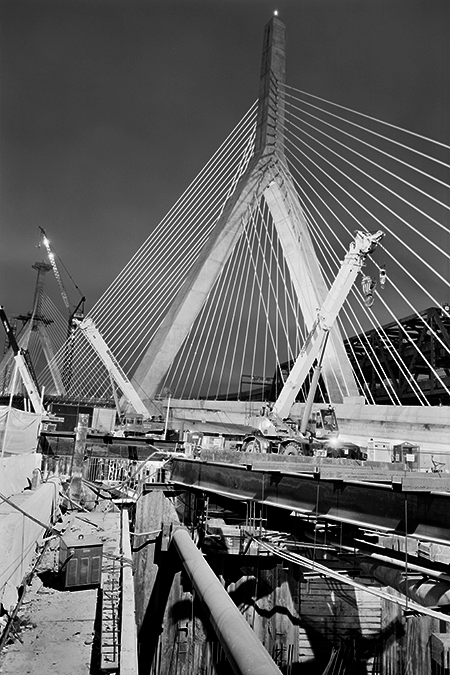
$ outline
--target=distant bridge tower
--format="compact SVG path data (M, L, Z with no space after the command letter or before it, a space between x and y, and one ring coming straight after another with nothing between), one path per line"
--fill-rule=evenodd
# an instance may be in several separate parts
M308 331L312 327L327 290L307 227L305 217L285 158L284 141L284 92L280 87L285 81L285 26L275 15L265 27L257 120L256 139L254 153L246 171L226 204L223 212L201 254L186 280L134 374L134 383L150 400L157 395L169 368L242 233L244 225L255 205L264 197L272 216ZM351 367L338 328L334 327L330 338L322 370L331 403L341 403L344 396L359 396Z

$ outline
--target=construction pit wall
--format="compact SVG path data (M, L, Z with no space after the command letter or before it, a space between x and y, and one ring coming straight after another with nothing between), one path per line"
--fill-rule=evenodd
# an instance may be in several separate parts
M358 589L338 580L311 573L295 564L248 548L244 562L238 534L235 544L231 528L225 527L227 541L231 542L226 554L210 556L206 550L205 564L209 564L269 655L282 672L294 672L298 668L308 674L323 672L334 663L353 668L356 660L363 671L376 674L405 672L408 667L417 675L429 675L434 660L435 669L447 655L450 625L429 617L406 612L394 600L402 595L369 575L358 576ZM134 554L137 628L141 671L161 675L167 672L223 672L225 656L222 642L209 622L210 614L202 608L193 576L173 555L172 533L183 524L190 530L193 524L191 518L196 511L196 495L187 492L170 499L160 490L146 492L139 501L136 512ZM377 594L378 590L389 590L393 603ZM397 549L397 540L391 543Z

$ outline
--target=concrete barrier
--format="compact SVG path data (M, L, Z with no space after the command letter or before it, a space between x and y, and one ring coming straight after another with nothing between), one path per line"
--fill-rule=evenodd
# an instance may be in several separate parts
M124 563L122 570L122 585L121 638L120 661L120 675L138 675L137 633L134 588L133 581L132 558L129 527L128 511L123 508L122 515L122 554Z

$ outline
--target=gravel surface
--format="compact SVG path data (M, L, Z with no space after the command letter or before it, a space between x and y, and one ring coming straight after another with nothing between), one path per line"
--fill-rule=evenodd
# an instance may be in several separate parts
M98 613L100 590L96 588L82 588L75 590L62 590L60 574L58 576L59 539L55 539L48 544L25 595L10 632L7 643L0 655L0 675L15 675L52 673L56 675L95 675L99 673L100 655L100 617ZM114 555L117 551L120 523L120 514L116 512L93 513L66 516L61 527L65 533L93 535L103 541L104 555ZM109 561L104 556L104 563Z

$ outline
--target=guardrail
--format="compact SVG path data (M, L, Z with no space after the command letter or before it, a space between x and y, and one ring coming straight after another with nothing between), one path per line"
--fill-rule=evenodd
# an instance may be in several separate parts
M138 494L142 491L145 484L166 482L167 476L166 462L159 460L152 461L146 460L142 461L113 457L88 457L83 461L82 470L82 478L91 483L99 483L113 485L122 485L128 489L134 491ZM73 457L68 455L56 456L49 456L43 455L41 467L43 481L54 476L64 480L69 480L72 472Z

